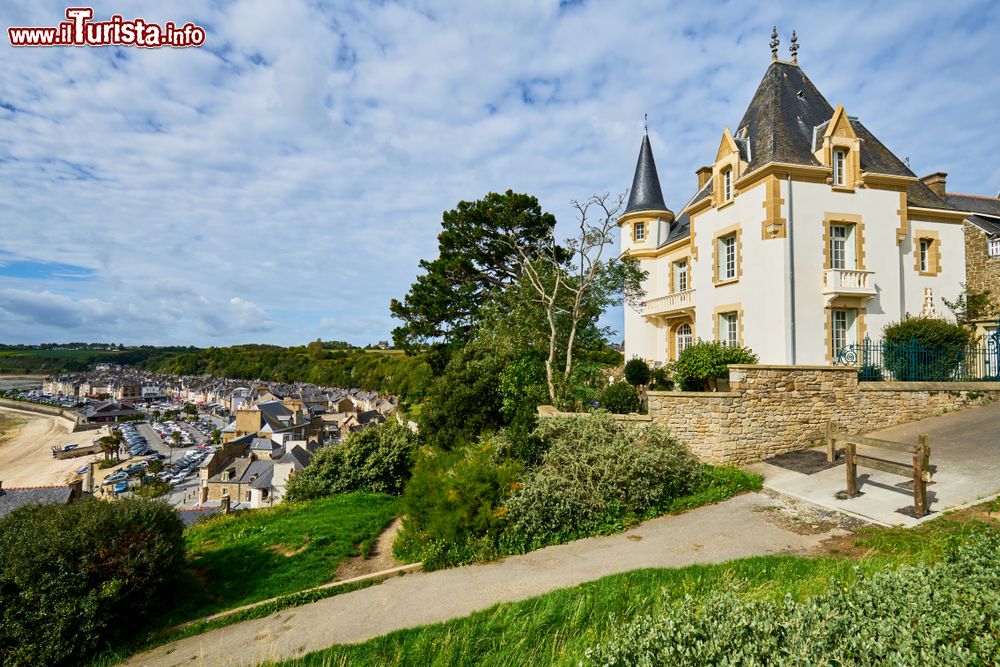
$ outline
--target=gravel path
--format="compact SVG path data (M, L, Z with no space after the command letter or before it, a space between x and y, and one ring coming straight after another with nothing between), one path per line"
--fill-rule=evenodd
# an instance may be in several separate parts
M288 659L335 644L357 643L388 632L452 619L504 602L520 600L624 571L654 567L678 567L699 563L713 563L750 556L785 553L807 554L826 538L845 532L835 521L824 523L810 515L806 522L789 520L811 506L758 494L746 494L717 505L648 521L623 534L584 539L496 562L397 577L370 588L348 593L174 642L133 658L125 664L162 667L188 665L254 665L269 659ZM811 527L802 531L802 522Z

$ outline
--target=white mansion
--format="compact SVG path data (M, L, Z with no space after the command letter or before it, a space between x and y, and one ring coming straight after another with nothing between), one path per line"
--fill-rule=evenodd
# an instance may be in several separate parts
M794 47L791 62L779 61L772 43L773 60L735 132L724 130L712 163L697 170L696 193L676 214L665 206L648 136L644 135L626 212L619 218L623 254L638 258L648 274L645 300L638 311L625 308L625 355L659 363L674 361L681 350L698 338L750 346L764 364L830 364L841 347L861 341L867 333L877 340L885 324L925 310L925 296L956 298L966 277L963 220L968 216L945 200L943 173L919 178L842 106L832 107L797 64Z

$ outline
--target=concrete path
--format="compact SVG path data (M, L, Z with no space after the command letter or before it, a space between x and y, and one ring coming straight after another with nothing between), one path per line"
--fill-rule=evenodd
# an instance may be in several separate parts
M757 464L750 469L764 475L766 488L823 506L852 514L880 524L912 526L940 515L943 510L960 508L995 496L1000 490L1000 402L967 409L870 433L871 437L915 444L919 434L929 435L933 483L928 486L929 515L920 520L908 514L913 508L912 491L901 486L909 481L901 476L860 467L858 471L860 498L838 500L833 495L846 488L846 472L843 464L810 475L765 463ZM858 452L910 464L912 458L903 453L859 447ZM826 449L816 448L817 456Z
M506 601L516 601L637 568L677 567L698 563L712 563L750 556L784 553L805 554L825 539L841 531L814 521L815 534L800 534L782 526L790 523L787 516L782 521L779 502L758 494L746 494L717 505L699 508L683 514L654 519L620 535L584 539L496 562L399 577L370 588L351 592L182 640L131 658L126 664L155 666L208 665L216 666L253 665L269 659L287 659L336 644L356 643L393 631L461 617ZM791 522L801 522L797 508Z

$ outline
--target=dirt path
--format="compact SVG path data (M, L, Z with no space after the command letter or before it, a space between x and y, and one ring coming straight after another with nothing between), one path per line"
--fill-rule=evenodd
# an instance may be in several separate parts
M343 580L387 570L397 567L403 564L395 559L392 553L392 544L401 526L401 518L395 518L378 537L372 548L371 554L367 558L360 556L351 559L341 564L336 571L335 580Z
M73 443L88 444L99 435L97 431L70 433L61 419L35 413L0 408L6 414L16 415L23 424L7 433L0 443L0 481L6 487L40 486L65 484L74 477L74 473L89 461L99 458L91 456L60 460L51 457L51 448Z
M656 518L620 535L584 539L495 562L394 578L374 587L348 593L174 642L134 657L125 664L170 667L185 665L255 665L264 661L288 659L335 644L356 643L396 630L462 617L501 602L515 601L629 570L653 567L679 567L697 563L714 563L743 557L782 553L805 554L817 548L825 539L846 533L836 519L792 501L750 493L713 506L702 507L680 515Z

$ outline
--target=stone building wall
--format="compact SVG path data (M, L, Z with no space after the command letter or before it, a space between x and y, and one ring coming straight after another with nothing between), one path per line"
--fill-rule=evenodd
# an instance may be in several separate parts
M991 291L994 297L993 301L994 305L993 311L988 314L990 319L996 320L1000 315L1000 257L988 257L987 235L981 228L968 222L964 222L965 251L966 261L966 283L970 291Z
M856 368L817 366L767 366L733 365L730 369L730 391L716 393L648 392L649 418L654 422L665 426L703 460L713 463L751 463L782 453L809 447L824 441L826 421L832 421L837 429L859 434L969 406L1000 399L1000 383L858 383Z

